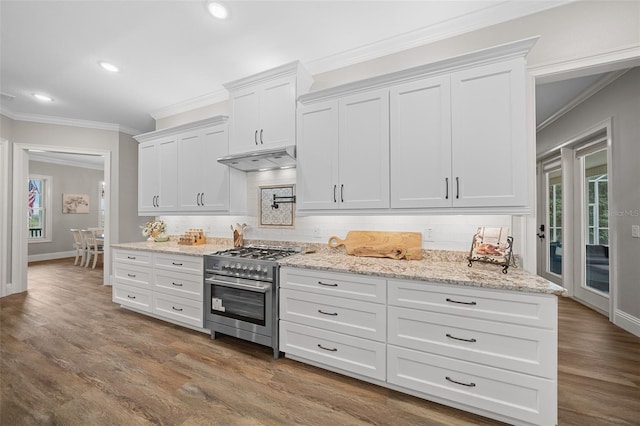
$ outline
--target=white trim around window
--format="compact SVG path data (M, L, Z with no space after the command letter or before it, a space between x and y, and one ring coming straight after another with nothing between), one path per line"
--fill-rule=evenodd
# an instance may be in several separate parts
M52 242L52 222L53 212L52 203L53 181L53 177L51 176L35 174L29 174L29 180L39 180L43 182L41 191L45 193L40 195L43 206L42 210L44 211L44 234L40 237L28 237L28 244L39 243L43 243Z

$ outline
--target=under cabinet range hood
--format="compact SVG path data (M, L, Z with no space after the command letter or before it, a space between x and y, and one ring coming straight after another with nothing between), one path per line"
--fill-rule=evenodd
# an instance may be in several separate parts
M217 161L228 166L245 172L256 171L261 171L277 169L296 168L296 149L294 145L286 147L263 150L244 153L234 154L220 158Z

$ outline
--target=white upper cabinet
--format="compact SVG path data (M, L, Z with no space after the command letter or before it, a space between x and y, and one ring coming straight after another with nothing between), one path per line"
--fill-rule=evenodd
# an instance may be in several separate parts
M177 160L177 141L174 135L143 143L139 147L139 170L138 189L139 213L156 213L164 211L171 211L177 209L177 181L178 177Z
M138 185L139 203L139 215L181 213L223 212L229 210L230 190L229 168L215 161L228 153L228 133L225 115L167 129L163 129L134 137L139 141Z
M391 141L391 208L402 208L450 207L452 198L450 189L451 173L451 125L450 102L450 77L445 75L403 84L390 89Z
M351 96L339 100L339 163L340 189L339 194L340 208L352 209L375 208L389 208L389 99L388 90L379 90Z
M299 94L307 92L313 82L310 76L297 61L253 76L225 84L225 88L230 92L230 137L229 152L232 154L264 149L275 148L295 145L296 127L296 99Z
M181 135L178 141L179 146L180 194L180 211L224 211L229 209L229 168L217 162L216 159L226 155L228 151L228 139L227 124L222 124Z
M400 208L525 206L527 202L527 174L524 59L518 58L418 81L391 88L391 157L392 207Z
M410 212L419 209L430 211L525 213L529 210L528 183L531 172L528 156L528 136L526 114L526 55L538 40L534 37L417 67L310 93L299 98L298 165L299 209L308 213L314 210L342 209L346 211L381 210ZM337 150L331 147L335 146L336 107L337 111Z
M337 208L337 186L339 182L338 169L338 102L333 100L328 102L300 107L297 112L298 122L297 171L297 205L299 209L312 209L325 210Z
M389 131L388 90L374 91L302 107L298 108L298 166L297 170L298 208L304 210L363 209L385 208L389 206Z
M451 75L452 111L452 138L454 206L524 206L527 202L527 165L526 90L524 57L455 72Z

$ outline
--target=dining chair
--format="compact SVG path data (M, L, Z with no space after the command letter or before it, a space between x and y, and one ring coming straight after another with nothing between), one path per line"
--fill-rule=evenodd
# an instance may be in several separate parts
M83 265L85 260L85 250L86 252L85 242L80 229L69 229L72 233L74 240L73 247L76 251L75 262L74 260L74 265L78 265L78 259L81 257L80 265Z
M87 258L85 266L87 268L93 255L93 265L92 267L94 270L97 262L98 255L103 254L104 256L104 246L98 243L96 236L94 232L89 230L82 230L81 232L85 242L86 246Z

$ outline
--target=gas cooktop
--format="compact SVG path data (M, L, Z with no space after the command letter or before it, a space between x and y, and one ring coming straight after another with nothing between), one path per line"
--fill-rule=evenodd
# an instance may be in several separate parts
M249 245L247 246L237 247L212 253L211 256L215 256L227 258L236 258L275 261L301 252L301 249L297 247L285 247L261 245Z

